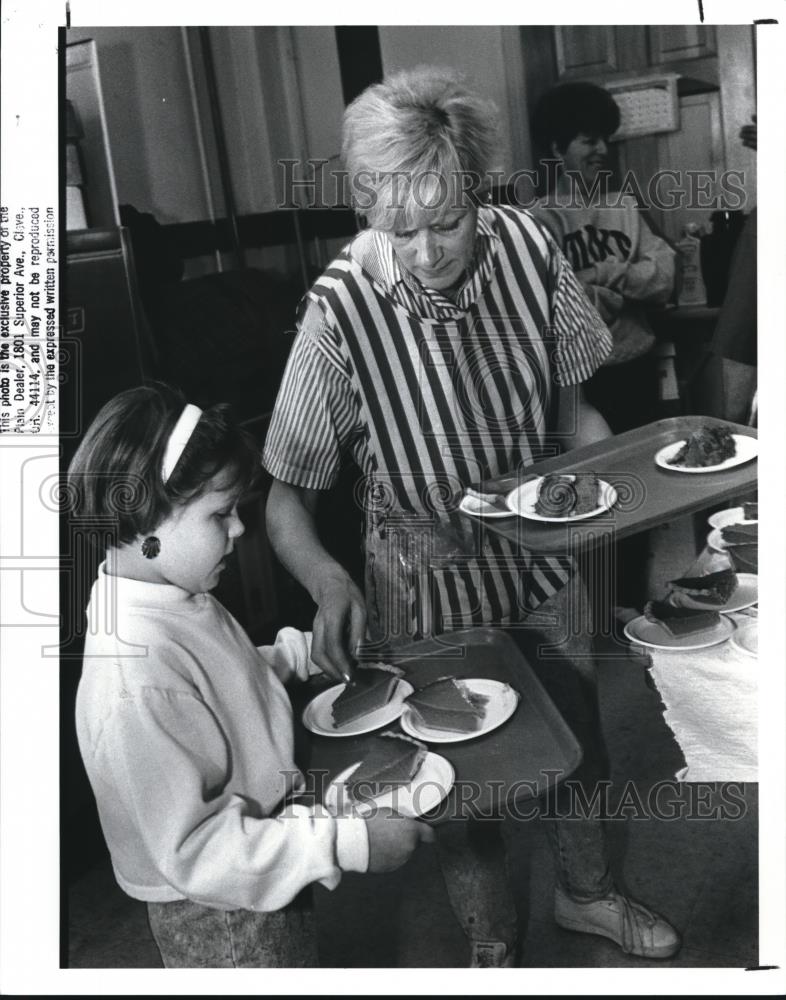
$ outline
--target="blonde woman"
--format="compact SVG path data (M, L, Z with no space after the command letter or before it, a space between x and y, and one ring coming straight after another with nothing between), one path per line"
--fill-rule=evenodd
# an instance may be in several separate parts
M306 295L298 317L298 330L265 446L263 462L275 479L268 504L269 535L279 556L318 604L311 657L329 673L349 677L357 644L366 637L392 645L473 625L505 626L525 647L544 634L526 623L538 607L564 622L567 603L583 597L570 557L535 558L494 535L479 544L456 508L464 487L488 477L527 468L558 441L565 449L609 434L606 423L585 401L580 387L611 351L611 336L547 231L525 212L486 205L497 140L495 109L447 71L426 67L392 76L362 93L345 111L342 150L356 209L369 227L344 248ZM614 891L600 822L548 821L558 869L556 916L561 925L605 935L635 954L666 956L679 946L671 926ZM452 822L440 828L437 845L452 905L469 939L473 965L514 965L518 937L499 829L512 824ZM541 675L584 747L583 783L589 786L605 773L589 637L571 639L571 652ZM334 486L343 460L356 464L365 519L365 593L328 552L315 526L320 494Z

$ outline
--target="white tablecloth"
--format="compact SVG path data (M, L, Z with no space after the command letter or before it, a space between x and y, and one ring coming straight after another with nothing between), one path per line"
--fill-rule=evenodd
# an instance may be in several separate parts
M739 651L728 642L706 649L682 652L646 649L652 660L651 673L665 706L664 717L684 754L686 765L675 777L685 781L757 781L758 660ZM730 615L740 628L755 621L757 612L755 608Z

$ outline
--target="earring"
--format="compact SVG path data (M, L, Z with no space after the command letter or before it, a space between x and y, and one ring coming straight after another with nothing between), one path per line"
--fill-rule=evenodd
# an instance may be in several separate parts
M142 554L148 559L153 559L157 557L160 552L161 545L159 539L154 536L149 536L142 542Z

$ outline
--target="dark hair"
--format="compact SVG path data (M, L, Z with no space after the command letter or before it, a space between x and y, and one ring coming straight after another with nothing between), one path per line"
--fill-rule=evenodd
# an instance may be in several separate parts
M124 391L105 404L90 426L70 464L68 472L68 491L72 513L82 518L110 521L118 526L118 542L127 543L137 536L151 533L176 507L200 496L217 474L226 473L220 488L244 490L251 486L260 468L259 448L253 438L236 423L230 405L216 404L203 412L166 484L162 481L162 464L167 442L187 402L180 391L158 383Z
M532 134L545 151L549 150L553 141L558 149L562 153L579 133L607 138L618 130L620 122L620 110L612 95L602 87L588 82L571 82L557 86L543 95L537 103L532 116Z

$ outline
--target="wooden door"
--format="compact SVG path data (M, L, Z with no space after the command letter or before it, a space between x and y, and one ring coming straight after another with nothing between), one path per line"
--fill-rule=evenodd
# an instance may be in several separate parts
M714 26L688 25L664 25L648 27L650 47L650 64L656 66L660 64L689 59L697 59L715 55L717 50L715 30Z
M559 26L554 28L554 32L557 66L557 71L560 78L584 77L615 72L618 68L618 58L614 25L596 25L594 26Z

